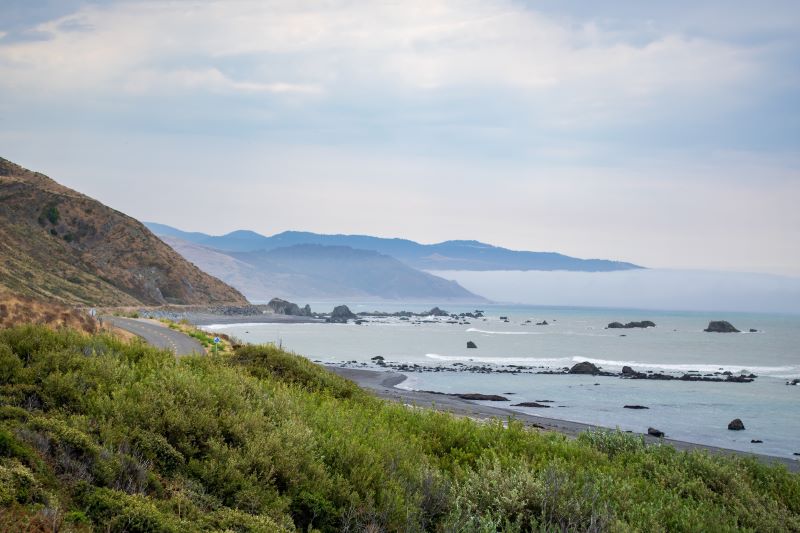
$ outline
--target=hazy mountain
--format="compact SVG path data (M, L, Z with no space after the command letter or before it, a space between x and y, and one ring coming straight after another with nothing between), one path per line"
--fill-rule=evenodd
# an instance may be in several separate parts
M426 270L562 270L596 272L637 269L642 267L630 263L598 259L581 259L550 252L516 251L475 241L447 241L437 244L426 245L405 239L393 239L359 235L326 235L307 232L288 231L267 237L251 231L240 230L221 236L215 236L194 232L185 232L162 224L146 223L156 234L177 237L187 241L224 251L239 252L248 252L307 244L330 246L343 246L363 250L370 250L393 257L419 269Z
M17 294L39 297L71 304L98 305L115 305L202 304L222 302L245 303L246 299L241 293L189 263L155 236L141 223L89 197L63 186L41 174L32 172L0 157L0 287Z
M344 299L368 300L372 299L433 301L483 301L483 298L468 291L456 283L412 268L396 259L376 252L341 246L298 245L264 251L248 252L226 252L186 241L177 237L161 236L165 241L187 259L211 274L217 276L238 289L253 300L266 300L276 297L295 300Z

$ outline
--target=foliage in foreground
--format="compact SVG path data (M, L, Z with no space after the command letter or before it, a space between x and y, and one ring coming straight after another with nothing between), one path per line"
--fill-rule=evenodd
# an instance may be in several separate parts
M640 439L620 433L590 433L571 441L558 434L529 431L516 422L483 424L434 412L384 403L306 360L269 346L239 348L233 356L175 358L139 343L126 344L113 338L28 326L0 331L0 531L271 531L290 530L351 531L718 531L735 530L800 531L800 476L750 460L713 457L699 453L682 453L666 446L645 447Z

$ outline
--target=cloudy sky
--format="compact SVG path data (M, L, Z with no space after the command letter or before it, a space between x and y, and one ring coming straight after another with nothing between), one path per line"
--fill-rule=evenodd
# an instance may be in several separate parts
M48 175L135 217L216 234L244 227L268 234L290 229L406 237L427 243L449 239L477 239L517 249L558 251L576 256L621 259L652 266L800 274L800 3L787 1L675 0L671 2L547 0L258 1L230 0L145 2L52 0L3 0L0 4L0 155Z

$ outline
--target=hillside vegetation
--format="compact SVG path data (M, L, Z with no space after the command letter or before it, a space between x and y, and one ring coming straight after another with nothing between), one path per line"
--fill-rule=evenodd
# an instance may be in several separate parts
M90 198L57 183L44 175L27 170L0 157L0 286L14 293L74 305L128 305L203 304L219 302L246 303L245 299L239 292L195 267L158 239L141 223Z
M644 447L640 439L620 433L590 433L573 442L558 434L525 429L517 422L483 424L450 415L385 403L308 361L270 346L244 346L227 356L174 358L170 353L104 336L26 326L0 331L0 530L5 531L397 531L800 531L800 478L781 466L769 467L752 460L712 457L699 453L680 453L667 446Z

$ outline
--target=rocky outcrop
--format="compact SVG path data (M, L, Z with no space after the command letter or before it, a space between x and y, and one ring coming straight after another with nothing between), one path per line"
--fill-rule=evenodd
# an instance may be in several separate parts
M739 333L740 331L727 321L710 321L708 327L703 331L707 332L728 333Z
M745 430L745 427L741 419L735 418L737 419L732 420L728 425L728 429L730 430L737 431Z
M449 316L448 312L437 307L433 307L427 314L428 316L443 317Z
M269 311L270 309L273 313L278 314L294 316L305 316L310 317L312 314L309 304L302 308L300 308L297 304L278 298L273 298L266 306Z
M649 409L649 407L640 405L624 405L624 408L629 409L640 410Z
M589 362L581 362L574 365L569 371L570 374L586 374L595 375L600 373L600 369L595 365Z
M648 431L648 435L655 437L662 438L665 436L664 432L655 428L651 427L649 427L647 433Z
M463 394L456 394L455 396L461 399L469 400L490 401L510 401L509 399L503 396L497 395L488 395L477 393L467 393Z
M335 307L327 321L333 323L345 323L349 320L359 318L355 314L351 312L349 308L345 305L341 305Z
M654 322L647 320L643 321L634 321L623 324L619 322L613 322L607 325L607 329L623 329L642 328L655 327L656 325Z
M467 348L470 349L476 349L477 347L477 345L472 341L468 341L466 345Z
M550 408L551 406L536 402L522 402L517 404L513 404L512 406L517 407L521 407L542 408Z

